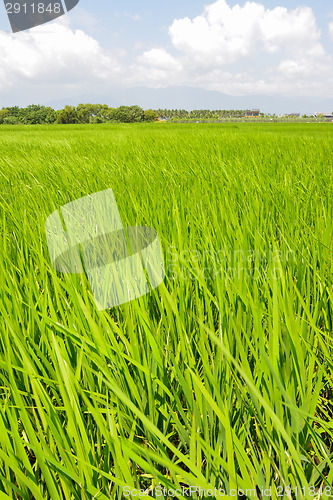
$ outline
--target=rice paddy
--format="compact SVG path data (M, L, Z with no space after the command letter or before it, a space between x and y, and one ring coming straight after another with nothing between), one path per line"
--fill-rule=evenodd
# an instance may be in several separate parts
M218 498L329 498L333 496L333 325L332 303L333 293L333 124L169 124L160 123L124 125L0 126L0 213L1 241L0 280L0 498L51 500L137 498L145 492L155 496L202 499L214 495ZM45 218L68 202L108 188L113 189L124 226L148 226L157 229L163 250L166 278L161 286L139 299L112 309L97 311L86 275L59 274L50 263L45 232Z

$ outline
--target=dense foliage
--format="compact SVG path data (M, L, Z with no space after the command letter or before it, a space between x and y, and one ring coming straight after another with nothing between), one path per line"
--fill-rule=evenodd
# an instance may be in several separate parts
M217 120L225 118L242 118L246 116L252 112L249 110L216 110L200 109L196 110L188 111L184 109L158 109L157 114L161 117L172 119L195 120ZM263 113L259 113L259 116L263 117L265 115Z
M17 106L4 108L0 112L0 124L16 125L17 124L49 124L53 123L66 124L98 123L115 122L131 123L147 121L149 122L154 121L158 118L158 114L152 110L144 110L138 106L121 106L117 108L111 108L106 105L96 104L80 104L77 106L65 106L65 108L60 110L55 110L50 107L38 105L30 105L25 108L21 108Z
M182 109L170 109L144 110L140 107L136 105L128 106L120 106L116 108L109 107L105 104L81 104L77 106L66 106L62 109L56 111L52 108L39 105L30 105L24 108L16 106L8 107L0 109L0 124L14 125L23 124L51 124L55 123L62 124L85 124L90 123L95 124L111 122L127 123L163 121L182 122L209 122L232 121L242 121L246 119L254 121L282 121L286 122L295 121L331 121L333 117L319 115L310 117L305 114L300 118L299 114L283 115L279 116L258 112L255 116L251 110L215 110L201 109L189 111Z
M55 110L50 107L38 105L31 105L24 108L20 108L16 106L4 108L0 111L0 124L46 124L53 123L66 124L120 122L124 123L145 122L143 121L152 122L160 119L177 121L214 120L219 120L227 118L241 118L247 116L250 110L199 110L187 111L183 109L172 109L144 110L140 107L135 105L131 106L121 106L117 108L108 107L106 104L80 104L77 106L65 106L65 108L60 110ZM260 117L264 117L263 113L260 113Z

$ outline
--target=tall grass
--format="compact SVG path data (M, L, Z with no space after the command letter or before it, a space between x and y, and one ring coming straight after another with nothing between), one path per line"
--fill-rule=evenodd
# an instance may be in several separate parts
M16 127L0 127L0 196L1 218L0 301L1 328L0 343L0 498L31 499L123 499L124 488L141 489L193 487L225 489L225 497L235 497L234 490L254 490L257 497L264 498L263 491L271 487L271 498L278 498L282 490L289 498L317 498L321 487L323 500L333 494L333 423L332 254L333 210L333 137L331 124L151 125ZM86 277L56 273L48 256L44 224L48 215L70 201L107 188L114 191L124 225L147 225L157 229L163 247L167 278L153 293L114 309L98 312ZM204 498L202 491L191 498Z

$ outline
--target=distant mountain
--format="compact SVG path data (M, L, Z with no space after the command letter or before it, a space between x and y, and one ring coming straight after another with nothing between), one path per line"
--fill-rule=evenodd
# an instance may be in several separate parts
M49 105L57 109L62 108L66 105L76 105L80 103L104 103L112 107L137 104L145 109L151 108L156 109L184 109L188 110L197 109L250 109L259 108L262 112L274 114L293 113L310 114L322 111L327 113L333 111L333 99L327 99L315 97L289 97L257 95L241 96L230 96L217 91L212 91L189 87L174 87L155 89L140 87L133 88L114 88L107 94L87 94L43 102L42 104Z
M92 92L79 94L72 91L64 96L64 90L55 85L52 89L35 88L31 85L23 89L19 96L16 90L6 92L2 92L0 107L18 105L22 107L32 104L38 104L49 105L56 109L60 109L67 105L76 105L80 103L101 103L113 107L136 104L146 109L195 109L254 109L259 108L263 113L279 114L292 113L311 114L318 112L331 113L333 109L333 98L329 99L314 97L290 97L259 95L237 96L230 96L217 91L212 91L183 86L156 89L141 87L127 88L113 87L106 93L104 89L95 88Z

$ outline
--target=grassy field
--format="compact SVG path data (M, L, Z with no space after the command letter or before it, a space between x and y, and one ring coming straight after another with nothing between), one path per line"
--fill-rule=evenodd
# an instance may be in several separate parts
M191 499L206 498L202 490L220 489L217 498L253 498L319 498L333 497L333 342L332 287L333 213L333 124L304 124L174 125L173 124L133 125L0 127L0 169L1 245L0 276L0 499L103 499L138 498L129 491L149 488L158 497L157 485L173 490L191 488ZM100 312L96 308L86 276L56 273L49 260L44 223L49 214L74 199L112 187L125 226L147 225L158 230L165 258L166 280L150 294L117 308ZM173 498L170 490L163 498Z

